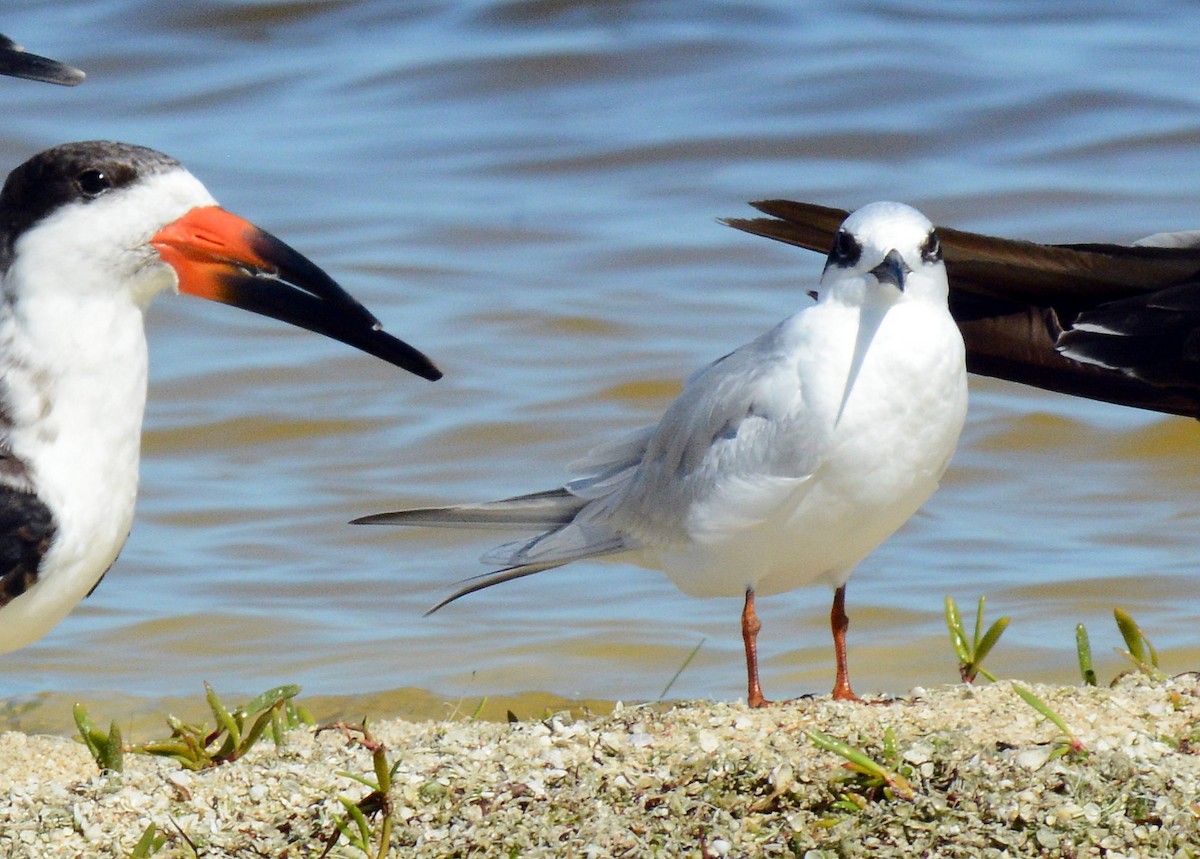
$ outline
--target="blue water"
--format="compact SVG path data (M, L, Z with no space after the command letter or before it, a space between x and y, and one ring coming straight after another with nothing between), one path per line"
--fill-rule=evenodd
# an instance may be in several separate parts
M732 699L744 694L737 601L688 599L658 575L619 564L581 564L477 595L425 620L421 613L475 571L488 536L350 528L351 517L408 505L488 498L554 486L568 462L614 434L654 420L691 370L748 340L803 304L822 266L817 256L730 231L715 218L750 214L744 201L779 195L849 207L887 197L915 204L940 224L1045 240L1130 240L1160 230L1200 227L1200 7L1177 3L1128 4L684 2L217 2L190 4L100 1L8 4L0 28L30 48L84 67L90 78L73 91L0 79L0 162L8 169L43 147L73 139L114 138L153 146L182 159L225 205L302 249L360 298L396 333L433 355L447 375L433 386L338 345L228 308L164 296L150 314L152 378L138 518L122 557L93 597L41 642L4 658L0 697L101 692L148 698L196 692L202 679L247 693L286 680L329 695L416 686L451 698L533 690L604 699L655 698L698 641L705 643L670 695ZM861 566L849 585L851 668L858 690L899 690L956 679L941 619L943 594L1014 617L991 666L1002 674L1072 682L1074 623L1088 623L1103 677L1119 670L1112 606L1132 610L1174 671L1198 667L1195 603L1200 437L1192 423L974 379L969 424L942 489L914 521ZM774 697L829 689L833 673L824 588L760 600L765 692Z

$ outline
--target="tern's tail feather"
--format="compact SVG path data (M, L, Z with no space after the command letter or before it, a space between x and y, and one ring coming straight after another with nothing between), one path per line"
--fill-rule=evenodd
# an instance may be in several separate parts
M442 600L425 612L424 616L428 616L462 597L495 585L514 580L563 565L565 562L537 564L530 564L498 570L472 577L461 581L461 587L451 595Z
M462 597L495 585L521 578L561 566L575 560L612 554L628 549L620 536L614 535L601 542L594 542L589 545L580 545L580 538L586 539L587 532L571 523L529 540L516 542L499 547L488 554L483 560L511 564L503 568L460 580L460 588L427 611L426 617Z
M486 503L415 509L369 515L353 520L351 524L386 524L408 526L499 529L509 530L520 529L538 530L560 526L571 521L587 501L573 495L564 489L556 489Z
M539 535L498 546L484 557L484 562L503 564L503 568L464 580L460 589L430 609L429 614L463 596L488 587L563 565L571 561L621 552L633 547L624 536L607 526L602 508L588 499L578 497L563 488L486 503L434 508L424 508L371 515L354 520L352 524L389 524L393 525L540 531Z
M483 561L505 564L503 568L471 577L460 582L461 587L428 611L427 615L464 596L492 586L558 567L576 560L613 554L635 548L622 535L595 523L589 524L589 512L585 511L577 519L555 527L531 539L521 540L499 546L484 556Z

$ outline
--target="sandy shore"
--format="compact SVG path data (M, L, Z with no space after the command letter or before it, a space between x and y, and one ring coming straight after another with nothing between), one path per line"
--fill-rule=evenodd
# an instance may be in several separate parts
M471 720L378 722L370 727L393 766L391 856L804 856L1024 856L1185 857L1200 853L1200 684L1189 674L1163 683L1128 677L1115 688L1032 687L1064 720L1086 750L1063 754L1062 732L1015 695L1012 684L920 690L888 704L854 705L817 697L753 712L738 703L619 707L600 717L553 716L513 724ZM340 731L291 731L283 748L264 742L241 761L192 773L167 760L127 754L124 773L101 775L82 745L70 739L10 732L0 736L0 857L128 857L150 822L168 837L155 856L320 856L346 810L339 796L357 802L371 791L339 771L372 778L372 754ZM913 793L882 788L842 767L845 759L814 744L805 729L818 730L857 747L908 779ZM342 838L329 856L364 856ZM373 840L384 832L381 814L367 825Z

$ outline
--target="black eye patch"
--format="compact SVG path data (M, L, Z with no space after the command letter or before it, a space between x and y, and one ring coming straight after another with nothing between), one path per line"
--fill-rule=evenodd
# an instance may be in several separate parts
M854 266L860 260L862 247L855 237L842 228L836 235L825 267L832 265L846 268Z
M937 262L943 260L943 253L940 241L935 230L931 230L920 249L922 259L927 263Z

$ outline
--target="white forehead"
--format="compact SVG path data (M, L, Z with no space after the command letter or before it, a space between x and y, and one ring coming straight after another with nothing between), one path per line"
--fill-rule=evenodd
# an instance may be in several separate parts
M843 222L843 228L857 239L862 246L882 249L918 247L924 242L934 225L918 210L901 203L882 201L868 204L856 210Z

